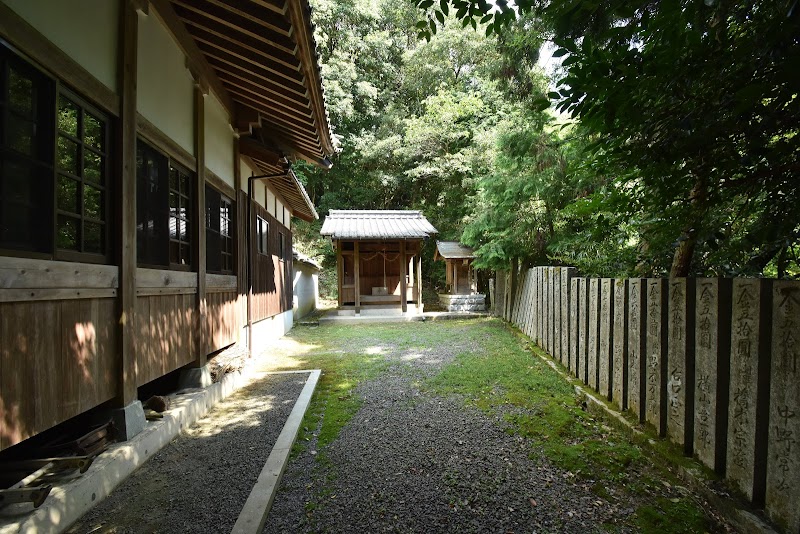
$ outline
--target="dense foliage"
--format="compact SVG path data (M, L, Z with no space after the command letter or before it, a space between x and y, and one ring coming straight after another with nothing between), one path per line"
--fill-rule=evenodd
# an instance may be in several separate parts
M314 1L329 112L343 148L328 173L301 166L300 173L322 216L331 208L421 208L446 239L459 239L476 247L483 267L502 268L517 260L527 264L559 263L575 265L588 275L711 275L800 276L800 190L796 176L800 167L800 8L795 0L748 1L696 0L645 1L526 0L510 5L479 0L418 0L415 5L384 0ZM544 41L554 42L563 64L558 80L548 80L536 63ZM301 239L311 243L319 224L298 228ZM331 251L318 241L308 251ZM435 284L440 273L427 267Z

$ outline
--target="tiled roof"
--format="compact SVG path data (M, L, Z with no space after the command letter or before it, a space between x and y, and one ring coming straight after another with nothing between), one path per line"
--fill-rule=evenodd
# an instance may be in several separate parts
M449 241L437 241L437 251L438 255L446 259L471 259L475 257L473 249L464 245L459 242Z
M420 239L428 237L438 232L423 215L420 211L364 210L331 210L324 222L321 231L321 235L328 236L335 240L348 239Z

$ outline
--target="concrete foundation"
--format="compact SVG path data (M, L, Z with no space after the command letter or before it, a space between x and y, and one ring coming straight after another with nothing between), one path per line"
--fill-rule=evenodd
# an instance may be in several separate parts
M442 306L448 311L454 312L461 311L474 312L486 310L484 294L466 294L460 295L440 294L439 299Z
M179 379L179 389L205 388L209 386L213 383L210 372L210 367L207 365L200 368L190 368L182 369Z
M137 400L122 408L114 409L111 414L112 421L117 433L117 438L122 441L128 441L145 429L147 423L141 401Z

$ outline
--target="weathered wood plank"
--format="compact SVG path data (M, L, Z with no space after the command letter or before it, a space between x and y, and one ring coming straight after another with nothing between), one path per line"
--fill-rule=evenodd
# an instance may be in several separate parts
M0 317L0 420L4 424L0 428L0 443L4 448L13 445L34 434L35 403L28 393L34 379L33 336L31 316L33 317L34 304L18 304L12 308L10 304L0 304Z
M58 367L61 354L61 342L59 331L61 320L61 304L57 302L44 302L33 305L28 309L35 311L35 317L27 317L31 322L31 328L33 351L34 382L31 391L34 401L35 417L34 426L37 432L44 430L58 424L61 420L58 407L61 403L60 373L54 372ZM25 313L24 309L13 307L12 313L21 314Z
M197 288L197 272L164 270L158 269L136 268L136 281L137 289L142 288L176 287L181 288Z
M90 288L97 289L118 287L118 267L114 266L11 257L0 257L0 289L33 289Z
M44 289L0 289L0 302L7 302L11 303L18 302L50 301L69 300L96 299L101 298L113 298L117 296L118 291L115 289L98 289L84 288L76 289L72 288L68 289L62 288L48 288Z

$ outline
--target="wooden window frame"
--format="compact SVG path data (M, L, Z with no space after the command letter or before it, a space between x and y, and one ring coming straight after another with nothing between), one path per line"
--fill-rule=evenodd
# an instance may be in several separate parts
M5 161L17 161L30 166L32 173L35 168L42 189L39 194L46 197L38 210L39 216L47 218L42 226L47 228L47 237L32 238L27 247L10 248L0 246L0 256L11 256L62 261L103 264L112 264L114 260L112 235L113 229L114 206L110 195L115 185L111 170L113 154L111 150L113 125L115 117L68 87L62 80L51 75L35 61L0 38L0 53L3 65L12 64L21 71L26 71L36 78L39 91L44 91L46 95L37 97L37 106L46 106L36 114L41 115L34 121L37 126L37 155L33 156L23 154L5 146L4 140L0 139L0 166ZM86 219L83 196L85 179L84 173L85 153L82 124L78 125L80 139L69 137L69 141L78 143L78 175L61 171L58 167L58 136L67 137L58 127L59 102L62 95L78 107L81 122L86 112L103 122L103 151L89 150L99 154L103 160L100 171L104 173L102 187L93 186L101 191L102 214L100 219L89 219L90 223L100 224L105 229L101 244L104 250L100 253L63 249L58 247L59 216L67 215L78 221L80 249L84 248L84 223ZM77 200L76 212L67 212L59 209L59 178L67 175L79 184L78 189L81 198ZM2 103L0 110L0 131L7 131L8 106ZM0 86L5 87L7 70L4 65L0 74ZM0 190L4 178L0 173Z
M192 262L192 251L197 243L196 219L197 215L192 208L196 193L196 175L176 161L167 153L163 152L141 137L137 137L137 167L136 171L137 191L137 266L142 268L165 269L179 271L192 271L195 267ZM141 234L144 222L140 217L145 213L141 198L147 195L143 186L142 170L139 166L139 149L161 158L159 169L165 176L158 176L159 190L155 198L158 204L148 203L147 208L152 210L154 225L160 226L164 236L159 238L155 244L151 241L146 246L147 255L143 254L140 246ZM189 207L186 219L188 242L174 239L170 233L170 224L174 216L171 211L170 200L173 192L187 199L185 204ZM186 243L189 248L187 254L189 263L185 264L173 263L170 251L172 243ZM188 184L188 195L182 195L183 188L176 189L172 187L171 179L173 170L186 175ZM150 257L151 247L156 247L157 257Z
M62 86L57 88L56 101L55 152L54 175L54 253L55 259L93 263L109 263L113 255L111 237L113 230L112 224L113 207L111 195L112 188L111 177L111 140L112 122L109 116L72 91ZM85 247L85 222L102 225L104 231L101 240L104 251L100 253L70 250L58 248L58 232L60 215L80 220L79 240L81 249ZM58 187L61 176L76 181L79 185L80 197L79 204L80 214L59 209ZM79 116L78 131L80 139L60 130L57 123L61 97L64 97L79 108ZM78 176L59 168L58 163L58 137L62 137L78 145ZM93 116L103 123L103 142L105 149L101 150L85 145L85 114ZM99 189L101 194L102 212L100 219L93 219L85 215L85 193L87 186ZM103 162L100 168L103 174L100 183L93 183L85 177L85 157L87 152L100 156Z
M169 158L168 185L169 209L168 221L169 233L169 243L168 262L171 270L192 270L192 252L194 241L194 213L193 204L195 196L194 176L190 171ZM182 222L185 226L185 239L181 237L180 226ZM177 262L173 260L173 246L177 247ZM179 200L177 207L172 205L173 197ZM178 177L173 183L173 175ZM173 220L175 229L173 234Z
M269 249L269 221L257 214L256 219L256 238L257 252L262 255L268 256L270 252Z
M215 274L224 274L228 275L235 274L236 270L234 251L234 244L236 233L235 202L206 182L206 236L207 241L206 252L206 264L207 272ZM219 269L214 269L210 262L217 260L213 256L219 254ZM219 238L219 247L213 246L211 242L215 238ZM223 231L223 221L227 222L227 235ZM227 206L228 217L224 217L223 206Z

